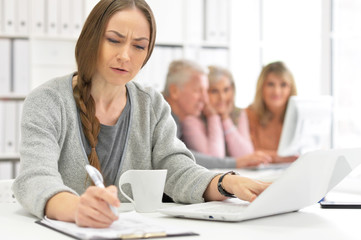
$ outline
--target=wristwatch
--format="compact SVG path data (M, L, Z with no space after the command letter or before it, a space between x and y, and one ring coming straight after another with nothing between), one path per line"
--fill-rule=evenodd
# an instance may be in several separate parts
M223 188L222 183L224 176L229 175L227 174L234 175L239 175L238 173L233 171L229 171L229 172L224 173L219 179L217 184L218 190L219 191L221 195L228 197L235 198L235 195L228 192Z

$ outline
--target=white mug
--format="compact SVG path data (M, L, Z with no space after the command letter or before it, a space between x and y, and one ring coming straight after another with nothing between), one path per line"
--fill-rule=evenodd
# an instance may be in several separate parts
M134 205L136 212L154 212L160 207L162 200L167 171L166 168L162 170L129 170L124 173L120 176L119 183L119 189L122 195L130 201ZM122 185L128 183L131 185L134 200L124 193L122 189Z

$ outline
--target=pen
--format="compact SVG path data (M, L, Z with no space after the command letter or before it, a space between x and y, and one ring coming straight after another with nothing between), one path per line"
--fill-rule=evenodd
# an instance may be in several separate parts
M101 188L105 188L103 181L103 178L100 172L94 167L90 165L86 165L85 167L90 177L96 186ZM108 204L113 213L117 216L118 216L118 213L117 208L109 204Z

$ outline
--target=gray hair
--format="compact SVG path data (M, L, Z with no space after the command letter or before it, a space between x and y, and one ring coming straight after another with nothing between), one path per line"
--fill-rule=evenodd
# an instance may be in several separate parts
M163 94L165 97L169 97L169 89L172 84L174 84L181 87L182 86L191 78L193 74L197 73L202 74L207 74L207 73L206 69L194 61L182 59L183 60L175 60L171 62L168 68L168 71L166 79L165 88L164 86Z
M208 75L209 83L210 85L215 84L219 81L221 80L221 78L225 76L226 77L229 79L231 84L234 89L235 87L235 85L233 77L230 71L227 69L219 66L211 65L212 66L208 66L209 71Z

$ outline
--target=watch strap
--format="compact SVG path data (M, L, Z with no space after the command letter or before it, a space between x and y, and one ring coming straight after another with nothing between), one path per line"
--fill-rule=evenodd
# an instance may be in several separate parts
M224 177L229 174L232 175L237 175L239 174L233 171L228 171L230 172L227 172L222 175L221 176L218 181L217 185L218 191L219 191L221 195L228 197L235 198L235 195L228 192L223 188L222 183Z

